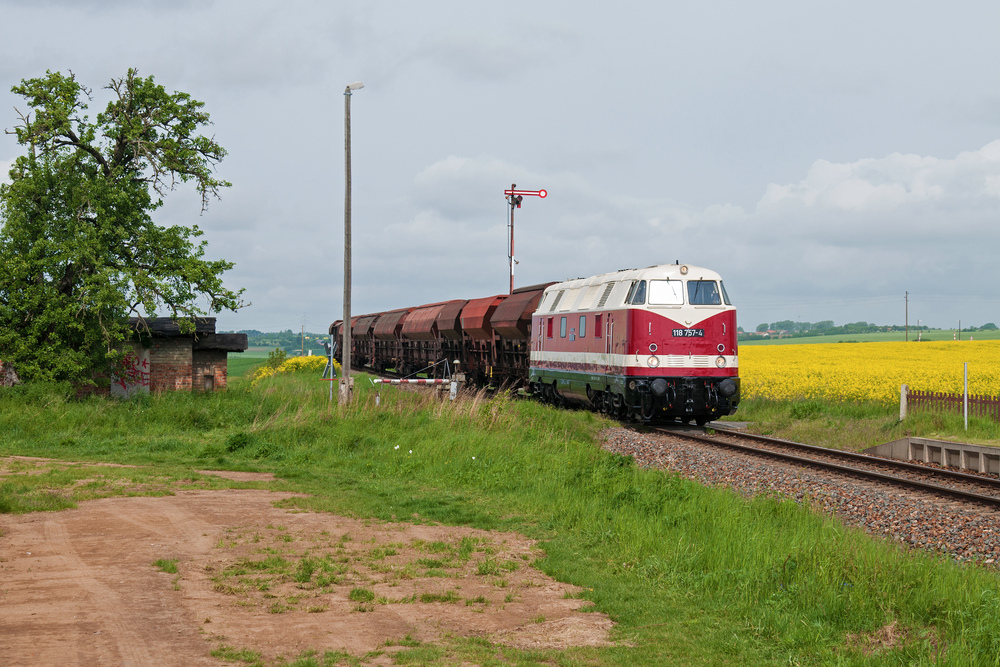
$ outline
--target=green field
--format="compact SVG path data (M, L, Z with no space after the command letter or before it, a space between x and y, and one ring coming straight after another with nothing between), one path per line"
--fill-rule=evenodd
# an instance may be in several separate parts
M196 473L205 468L275 472L282 481L252 485L307 494L293 501L304 508L388 521L396 518L517 531L539 540L545 555L534 565L554 578L584 587L586 598L615 621L616 647L529 651L443 636L431 651L422 645L396 655L397 664L442 665L841 665L926 664L991 665L1000 662L1000 584L995 571L903 549L778 497L749 498L634 465L631 459L602 451L596 438L609 423L589 412L557 410L534 402L470 395L451 405L425 393L382 389L381 406L375 407L371 387L359 381L355 402L346 410L327 402L326 388L310 374L277 376L252 387L235 377L228 392L147 395L121 402L102 399L68 400L66 388L34 386L0 390L0 455L42 456L65 460L114 462L138 467L66 468L49 474L0 478L0 512L57 511L85 499L127 493L160 494L184 484L238 487L242 485ZM905 632L906 640L885 649L863 639L894 623ZM788 406L750 407L746 414L759 421L788 419ZM850 429L854 416L845 413L835 421ZM362 655L342 664L366 664Z

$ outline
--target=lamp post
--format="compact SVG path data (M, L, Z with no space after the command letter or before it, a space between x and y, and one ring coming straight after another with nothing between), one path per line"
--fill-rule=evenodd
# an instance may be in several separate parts
M351 238L351 140L350 103L352 91L364 88L361 81L348 84L345 89L345 201L344 237L344 297L342 371L339 389L339 403L344 406L350 403L352 394L350 380L351 358L351 296L352 270L351 259L352 255Z

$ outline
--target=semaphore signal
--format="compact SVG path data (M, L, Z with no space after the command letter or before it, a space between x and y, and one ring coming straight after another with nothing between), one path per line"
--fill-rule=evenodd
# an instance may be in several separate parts
M512 184L510 189L503 191L510 207L509 232L509 240L508 255L510 271L510 282L509 293L513 294L513 283L514 265L518 263L514 256L514 209L521 207L522 201L524 196L536 196L540 198L546 198L548 193L545 189L535 190L520 190L516 189L516 184Z

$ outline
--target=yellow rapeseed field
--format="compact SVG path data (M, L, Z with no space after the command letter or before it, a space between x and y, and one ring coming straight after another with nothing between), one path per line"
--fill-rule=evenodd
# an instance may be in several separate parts
M288 358L277 367L264 364L258 367L249 375L252 386L256 386L260 381L280 373L310 372L319 373L325 368L327 361L327 356L312 355ZM341 364L334 359L334 376L340 377Z
M968 362L970 394L1000 396L1000 341L950 341L946 342L897 342L744 346L739 351L741 392L744 397L782 400L820 398L841 401L870 401L888 403L899 401L900 385L906 384L912 390L931 391L961 394L963 387L963 363Z

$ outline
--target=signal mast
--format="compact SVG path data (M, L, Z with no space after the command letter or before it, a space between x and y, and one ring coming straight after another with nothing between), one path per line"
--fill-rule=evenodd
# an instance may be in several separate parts
M512 184L511 188L504 191L507 200L510 207L509 230L509 241L508 250L510 285L508 293L513 294L514 269L514 265L518 263L514 256L514 210L521 207L523 196L536 196L544 199L547 195L547 191L543 189L534 191L528 190L516 190L516 184Z

